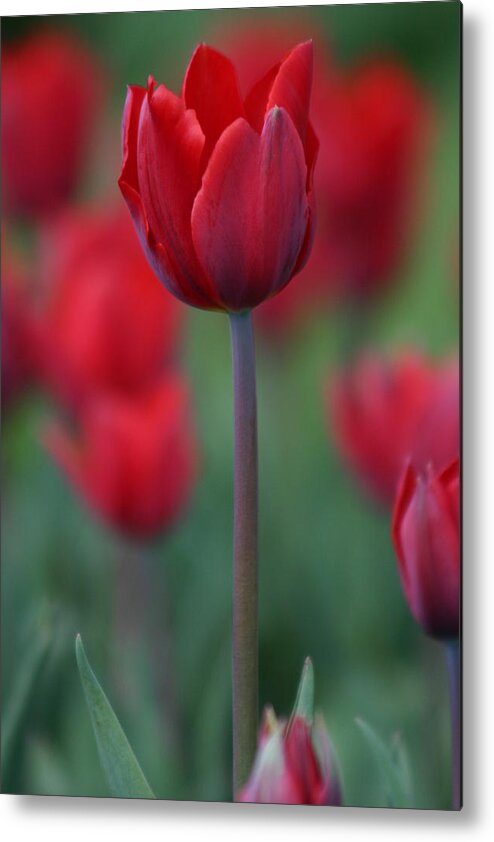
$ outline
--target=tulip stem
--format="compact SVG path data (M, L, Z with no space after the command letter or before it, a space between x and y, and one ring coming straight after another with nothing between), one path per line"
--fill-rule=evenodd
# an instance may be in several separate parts
M233 650L232 671L233 759L233 792L235 797L250 774L256 746L258 702L258 556L257 540L258 500L257 429L255 354L251 311L230 314L233 374L234 414L234 515L233 538Z
M452 737L452 808L458 811L461 807L461 722L460 699L460 663L459 640L448 641L445 646L449 683Z

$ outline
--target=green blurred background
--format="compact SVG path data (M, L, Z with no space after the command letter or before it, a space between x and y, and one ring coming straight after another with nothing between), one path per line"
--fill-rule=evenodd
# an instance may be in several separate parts
M202 473L189 511L174 531L137 561L140 548L125 546L79 504L40 445L38 433L53 411L44 397L32 393L4 418L2 452L4 473L2 555L3 792L96 795L107 794L77 672L73 645L76 632L82 633L88 655L119 716L154 791L163 799L230 799L230 620L232 500L232 403L228 322L224 316L190 311L186 327L184 365L192 383L202 455ZM328 432L321 390L338 361L346 324L337 309L308 323L280 350L258 340L258 380L261 494L260 525L261 576L260 621L261 704L270 702L281 715L290 711L304 657L310 653L315 663L317 707L323 712L341 763L346 805L385 805L385 794L371 754L354 719L362 716L387 740L400 731L410 751L417 808L449 808L449 731L446 678L440 647L424 637L412 620L402 594L389 535L389 515L365 498L333 448ZM315 30L326 38L338 63L344 66L381 51L398 57L413 73L435 108L436 132L426 208L410 262L370 320L369 343L382 350L412 344L435 356L457 348L459 321L453 263L458 242L459 190L459 4L444 2L263 10L229 10L88 15L3 20L4 42L42 25L74 31L94 50L107 70L111 106L107 118L117 150L120 116L127 83L143 83L150 72L177 90L189 57L198 40L213 43L216 27L253 20L313 20ZM156 685L156 668L139 636L123 641L115 629L116 573L127 563L138 565L166 619L175 668L160 697ZM94 147L95 175L86 192L98 195L117 179L119 164L116 153L107 159ZM163 712L170 685L173 689L172 721Z

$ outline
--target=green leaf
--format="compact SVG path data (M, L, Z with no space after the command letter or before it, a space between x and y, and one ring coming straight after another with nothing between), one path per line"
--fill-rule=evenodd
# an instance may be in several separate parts
M290 720L290 724L296 717L302 717L311 725L314 717L314 671L311 659L307 657L304 663L296 698Z
M409 808L414 807L411 775L407 752L399 735L395 735L394 742L391 748L387 746L381 738L370 725L357 717L356 721L373 755L377 767L380 773L387 800L388 807Z
M76 636L76 657L83 687L95 735L100 759L112 795L123 798L140 798L151 799L155 797L143 773L121 726L105 694L88 663L80 635Z

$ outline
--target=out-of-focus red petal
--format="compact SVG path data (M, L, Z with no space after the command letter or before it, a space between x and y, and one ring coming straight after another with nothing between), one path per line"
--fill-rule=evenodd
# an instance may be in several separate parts
M149 228L155 244L154 253L159 265L161 256L166 255L166 266L161 268L160 275L175 295L180 288L182 300L197 301L199 306L211 306L210 302L215 300L215 295L197 260L192 243L190 219L193 202L200 185L200 164L204 146L204 135L194 111L185 109L184 102L161 85L154 91L151 85L143 102L139 126L137 154L137 165L140 193L146 212Z
M235 310L252 307L282 288L291 278L305 235L308 215L308 203L305 189L306 169L302 144L293 123L285 110L275 108L268 114L261 137L244 120L239 119L223 133L211 157L192 211L192 235L196 250L205 270L214 280L224 307Z
M185 75L182 95L187 109L194 109L205 137L202 166L204 170L216 142L224 130L239 117L245 116L235 68L230 60L220 52L201 43L194 52Z

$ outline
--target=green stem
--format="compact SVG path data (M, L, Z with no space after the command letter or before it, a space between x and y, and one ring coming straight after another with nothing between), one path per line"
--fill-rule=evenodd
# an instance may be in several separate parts
M461 723L460 700L460 663L459 640L446 642L445 647L448 671L452 736L452 809L461 810Z
M233 682L232 703L233 725L233 789L235 797L249 775L256 749L258 693L258 588L257 529L258 505L257 436L256 383L254 342L251 312L230 313L233 371L234 413L234 508L233 597Z

